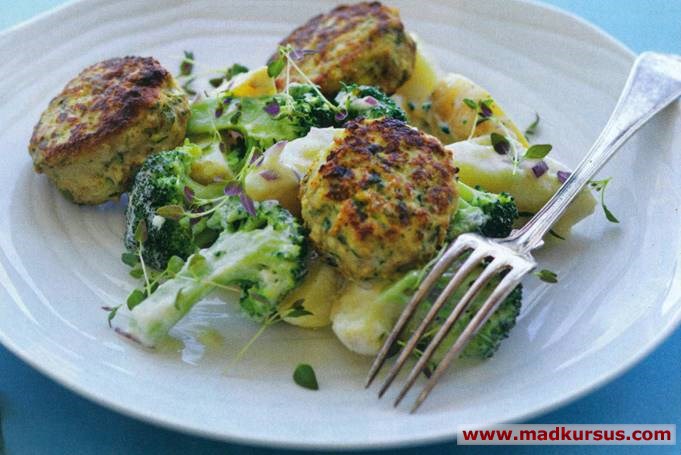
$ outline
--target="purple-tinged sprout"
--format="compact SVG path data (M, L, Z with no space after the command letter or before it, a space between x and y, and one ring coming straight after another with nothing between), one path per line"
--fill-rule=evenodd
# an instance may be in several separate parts
M538 178L545 174L548 170L549 169L547 163L542 160L541 160L531 168L536 178Z
M344 109L335 114L335 120L337 121L343 121L348 116L348 112Z
M306 55L310 55L318 52L316 50L308 49L294 49L289 53L289 57L295 61L299 61L303 59Z
M569 178L572 173L568 171L557 171L556 175L559 182L564 183Z
M279 104L275 101L272 101L266 104L264 109L266 113L273 117L279 114L280 110L280 108Z
M481 111L482 116L486 117L490 117L492 116L492 112L490 108L486 103L482 102L479 103L480 109L480 113Z
M228 96L224 98L222 102L224 105L228 105L232 102L233 98L229 96Z
M120 327L115 327L114 330L116 333L136 343L141 344L142 344L140 340L130 333L119 328Z
M193 201L195 196L194 192L189 186L185 186L183 190L185 201L190 205Z
M224 109L222 105L219 105L215 110L215 117L217 118L221 117L224 111Z
M256 215L255 206L253 200L244 193L245 192L240 192L239 196L241 204L249 215L254 216Z
M268 181L272 181L276 180L280 177L279 176L275 171L271 170L264 170L258 173L263 178Z
M371 106L377 106L378 104L378 100L377 100L372 96L367 96L363 98L362 101Z
M228 196L234 196L238 195L242 193L242 191L240 187L237 183L230 183L229 185L225 186L224 190L224 194Z
M253 165L255 163L257 167L259 165L258 161L261 161L263 157L263 154L257 151L255 151L252 155L250 159L249 164Z
M272 154L281 152L287 144L289 142L285 140L282 140L277 142L268 148L265 152L265 154Z

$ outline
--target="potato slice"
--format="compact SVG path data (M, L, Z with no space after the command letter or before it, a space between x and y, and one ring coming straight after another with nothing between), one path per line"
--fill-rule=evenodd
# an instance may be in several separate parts
M279 306L279 312L285 322L297 326L307 328L320 328L331 324L330 316L332 307L343 285L343 279L336 268L329 265L318 258L310 264L308 272L300 285L291 292ZM294 317L286 316L294 305L302 301L303 309L313 314Z
M239 74L229 81L227 87L231 89L233 96L240 97L252 97L271 96L277 93L276 87L273 79L267 73L267 67L265 66L243 73Z
M558 172L570 172L568 167L549 157L542 159L548 167L547 171L538 178L532 168L541 160L523 160L514 174L513 169L513 162L511 154L501 155L495 151L488 135L473 140L459 142L446 146L453 152L455 165L459 168L459 179L470 186L480 185L484 190L495 193L508 192L513 196L520 212L536 213L550 198L562 184L558 177ZM576 198L562 217L552 229L561 236L569 234L571 227L594 212L596 201L590 190L586 187ZM521 148L520 153L524 153L525 149Z

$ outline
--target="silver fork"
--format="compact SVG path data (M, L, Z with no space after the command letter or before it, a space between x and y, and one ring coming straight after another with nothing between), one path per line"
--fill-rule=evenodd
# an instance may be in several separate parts
M388 336L371 367L366 384L368 388L385 362L389 352L419 305L435 284L458 258L463 262L427 313L423 320L407 342L387 375L379 393L379 398L385 393L415 349L417 344L436 315L452 294L475 268L484 266L484 270L463 295L413 367L395 401L396 407L411 388L439 345L476 295L493 277L502 276L501 280L453 344L430 377L413 405L412 413L420 406L448 368L501 303L520 282L522 278L537 266L530 252L543 245L543 237L560 217L571 202L596 173L634 133L654 115L670 104L681 95L681 57L648 52L642 54L636 59L617 104L606 126L581 163L544 207L523 227L504 239L492 240L476 234L464 234L458 237L435 264L403 311L392 331Z

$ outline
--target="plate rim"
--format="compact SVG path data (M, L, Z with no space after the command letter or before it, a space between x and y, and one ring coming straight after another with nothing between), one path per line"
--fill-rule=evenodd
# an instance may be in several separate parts
M68 390L98 405L126 416L162 428L182 433L228 443L234 443L257 447L296 449L354 450L407 447L451 441L455 440L455 429L439 434L400 440L345 444L338 442L293 441L278 437L257 439L251 436L242 436L237 433L216 432L180 424L150 411L133 409L117 403L115 399L100 395L90 390L77 379L70 379L59 371L40 364L28 351L12 341L3 330L0 330L0 343L12 354L38 372ZM570 395L549 404L516 416L506 421L525 421L552 411L578 399L592 392L625 373L645 358L681 326L681 317L678 317L658 333L655 338L636 354L620 365ZM603 29L584 18L557 6L544 3L538 0L510 0L517 7L524 5L560 16L561 20L576 23L607 43L612 51L616 51L633 62L636 54L633 50ZM76 11L91 0L69 0L64 3L12 26L0 32L0 40L7 39L12 35L37 26L56 15Z

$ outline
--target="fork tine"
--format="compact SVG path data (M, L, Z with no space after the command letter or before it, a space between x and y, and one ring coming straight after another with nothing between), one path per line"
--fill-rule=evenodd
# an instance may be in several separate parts
M468 344L472 338L482 326L496 310L499 305L512 291L517 285L521 279L532 267L531 265L513 264L513 268L507 273L464 330L439 364L419 395L410 412L414 413L428 396L446 370L452 362Z
M412 334L404 348L401 350L398 358L392 366L378 394L379 398L382 397L412 353L425 331L437 314L440 309L468 274L487 256L488 252L482 248L476 248L460 267L442 292L438 297L414 333Z
M409 374L402 389L394 402L394 406L398 405L411 388L422 371L442 341L448 334L451 329L473 300L473 299L488 281L494 276L501 272L509 264L504 260L496 257L491 263L487 265L483 271L466 291L429 344L420 358ZM450 296L443 293L438 297L438 301L443 300L443 304ZM461 277L460 281L472 271L470 269L465 271L465 275Z
M454 261L458 257L465 251L472 247L464 241L459 242L458 239L453 245L448 248L441 259L434 265L432 269L422 282L410 301L403 311L388 337L384 343L371 366L365 386L367 388L369 387L387 358L390 349L398 337L401 331L412 315L418 305L435 283L441 275Z

